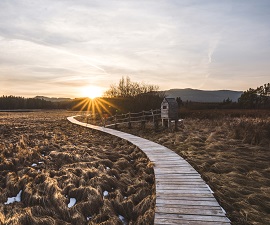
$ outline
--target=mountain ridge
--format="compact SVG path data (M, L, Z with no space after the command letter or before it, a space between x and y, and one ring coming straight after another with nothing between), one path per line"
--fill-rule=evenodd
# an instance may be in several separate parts
M181 89L173 88L175 89L171 89L164 91L166 96L175 98L180 97L183 101L204 102L221 102L229 98L231 100L236 103L243 92L243 91L223 90L202 90L189 88Z
M52 97L40 96L36 96L33 98L38 99L42 99L48 101L54 102L69 101L73 99L69 98L62 98Z

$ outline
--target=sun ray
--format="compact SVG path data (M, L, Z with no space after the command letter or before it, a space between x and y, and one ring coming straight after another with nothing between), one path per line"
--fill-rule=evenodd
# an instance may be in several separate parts
M92 101L89 101L88 107L87 108L87 112L91 112L90 111L92 105Z
M101 101L101 102L106 104L107 105L112 107L118 110L120 110L120 108L112 103L104 99L100 98L99 97L99 101Z
M76 108L79 108L79 106L83 105L83 104L89 100L85 98L85 99L80 100L76 105L72 107L72 109L76 109ZM82 110L80 110L81 112ZM82 109L82 108L81 108Z
M79 109L80 112L85 111L87 116L87 120L88 122L88 118L95 120L98 119L103 119L113 115L114 114L114 110L121 110L116 105L112 103L108 100L100 97L92 99L90 98L85 98L79 99L79 102L72 108L75 109Z
M96 102L99 104L101 108L111 116L113 114L108 110L110 109L106 108L106 106L100 101Z
M98 103L98 101L94 100L95 107L96 107L99 115L102 116L102 112Z

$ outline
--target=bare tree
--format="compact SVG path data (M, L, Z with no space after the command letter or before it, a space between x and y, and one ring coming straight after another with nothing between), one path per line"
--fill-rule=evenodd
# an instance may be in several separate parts
M126 77L122 77L119 82L118 85L111 85L110 87L104 94L105 97L113 98L114 97L121 97L125 98L130 97L135 97L139 95L156 92L158 91L159 87L155 85L150 85L143 83L136 82L132 82L128 76Z

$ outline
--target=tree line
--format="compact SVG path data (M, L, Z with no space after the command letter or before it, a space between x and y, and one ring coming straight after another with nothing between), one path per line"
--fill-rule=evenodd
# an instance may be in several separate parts
M107 109L113 113L122 112L138 112L143 110L147 110L160 108L160 104L165 96L164 92L159 91L159 87L155 85L151 85L132 81L129 77L122 77L118 84L113 84L104 94L104 95L100 100ZM236 108L251 109L270 109L270 82L254 89L250 88L242 94L237 103L227 99L220 103L197 103L189 101L183 102L180 97L176 99L180 107L192 109L232 109ZM42 99L34 98L28 98L12 96L2 96L0 99L0 110L29 109L58 109L81 110L79 103L85 101L85 98L80 98L67 101L53 102Z
M12 96L3 96L1 97L0 98L0 109L3 110L25 109L52 109L57 108L56 105L52 102L43 100L43 99L28 98Z
M250 88L242 94L238 101L238 102L243 108L247 108L252 109L250 108L261 109L270 109L270 83L268 83L261 86L256 88L257 89Z

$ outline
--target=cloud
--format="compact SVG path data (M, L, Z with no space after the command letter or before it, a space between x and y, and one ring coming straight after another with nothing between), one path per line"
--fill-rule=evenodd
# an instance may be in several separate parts
M270 40L269 17L270 2L265 0L260 1L240 0L217 1L207 0L203 2L198 0L164 1L101 1L41 0L32 1L28 0L15 0L13 1L0 1L0 78L2 87L3 79L6 86L14 87L13 91L20 90L26 93L25 89L32 93L32 87L39 87L34 91L45 93L52 89L52 94L71 93L75 95L78 87L83 84L100 85L105 88L116 82L123 76L129 75L133 80L157 84L163 89L188 87L210 89L223 89L236 88L228 81L238 76L247 78L246 83L252 86L252 76L265 77L269 70L270 48L268 44ZM74 81L74 90L71 86Z

